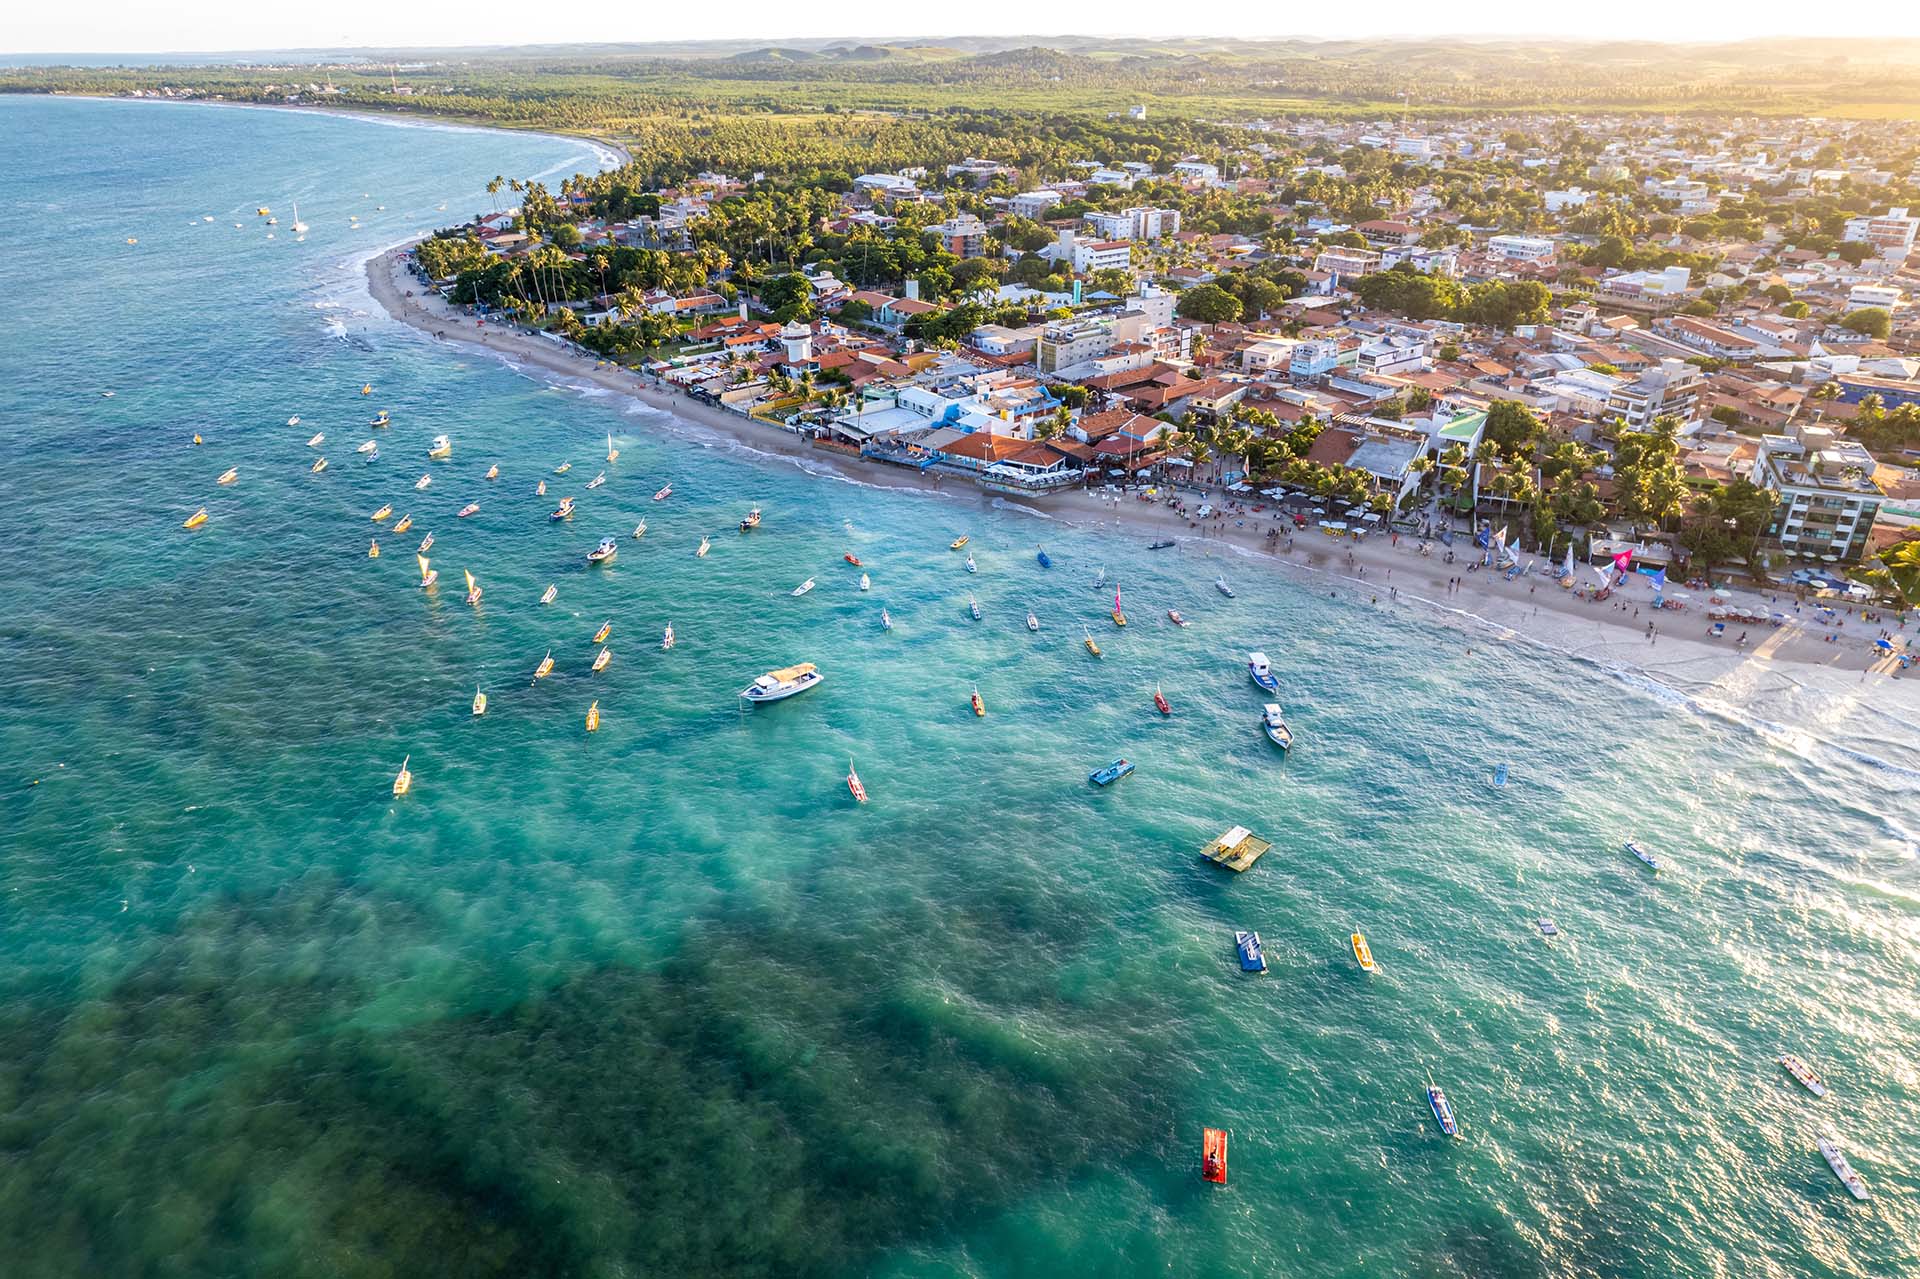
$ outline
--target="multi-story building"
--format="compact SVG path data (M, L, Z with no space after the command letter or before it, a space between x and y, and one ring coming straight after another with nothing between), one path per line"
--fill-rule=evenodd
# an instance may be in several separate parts
M985 253L988 234L988 227L974 214L962 212L944 222L932 224L924 228L925 234L937 237L941 249L962 258L975 258Z
M1173 209L1160 209L1142 206L1130 208L1117 212L1089 212L1085 219L1094 233L1108 240L1124 239L1156 240L1178 232L1180 225L1180 213Z
M1752 482L1777 494L1780 500L1765 534L1769 541L1797 558L1854 562L1861 558L1885 495L1873 479L1877 463L1865 447L1855 441L1838 439L1830 429L1804 425L1789 428L1792 434L1763 436L1752 469Z
M1636 380L1615 388L1607 398L1607 411L1633 428L1644 428L1660 416L1673 416L1683 423L1692 420L1705 379L1696 366L1678 359L1664 359L1659 365L1643 370Z
M1342 368L1351 367L1357 362L1359 346L1357 342L1342 342L1331 337L1301 341L1293 347L1288 363L1289 377L1296 382L1321 380Z
M1110 240L1076 240L1072 246L1072 265L1075 272L1081 274L1110 269L1126 270L1130 263L1131 241L1124 239Z
M1212 185L1219 183L1220 175L1218 167L1210 163L1195 161L1182 161L1172 165L1172 173L1176 180L1188 183L1201 183Z
M1920 217L1909 216L1907 207L1894 207L1883 215L1851 218L1845 225L1842 239L1873 244L1884 257L1903 257L1912 250L1920 224Z
M1532 262L1545 261L1553 258L1556 250L1555 241L1546 238L1515 235L1497 235L1489 238L1485 247L1490 254L1512 261Z
M1321 250L1316 257L1314 265L1315 270L1341 277L1356 278L1371 274L1381 269L1382 255L1377 251L1341 246L1329 246Z
M1426 339L1403 335L1387 335L1361 346L1356 357L1356 366L1362 374L1389 375L1417 372L1429 368Z
M1035 220L1043 219L1049 210L1062 202L1063 198L1059 192L1043 189L1021 193L1010 198L1007 205L1008 211L1015 216Z

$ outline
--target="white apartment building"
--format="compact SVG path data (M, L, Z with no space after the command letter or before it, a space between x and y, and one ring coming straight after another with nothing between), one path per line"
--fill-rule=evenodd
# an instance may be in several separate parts
M1192 183L1218 184L1220 177L1219 167L1210 163L1195 161L1182 161L1172 165L1172 173L1177 180Z
M1877 462L1859 442L1838 439L1830 429L1807 425L1790 426L1790 435L1763 435L1752 469L1751 481L1777 494L1780 500L1765 536L1784 551L1801 559L1853 562L1860 558L1885 495L1873 479Z
M1849 306L1856 308L1882 308L1891 309L1899 305L1904 293L1898 287L1863 284L1853 286L1849 293Z
M1584 207L1591 199L1593 193L1578 187L1548 191L1543 194L1543 202L1548 213L1560 213L1570 208Z
M1021 193L1009 199L1007 207L1010 214L1035 221L1044 218L1049 210L1062 202L1063 198L1059 192L1044 189Z
M1110 269L1125 270L1130 266L1132 242L1126 239L1110 240L1076 240L1072 244L1072 269L1078 274Z
M1118 212L1091 212L1086 215L1086 220L1092 232L1106 239L1156 240L1178 232L1180 225L1180 211L1141 206L1129 208Z
M1684 423L1693 419L1704 378L1697 367L1679 359L1663 359L1660 364L1643 370L1635 381L1617 386L1608 397L1606 407L1608 412L1620 418L1631 428L1644 428L1660 416L1672 416Z
M1894 207L1884 215L1874 216L1870 215L1848 219L1843 234L1843 240L1873 244L1886 257L1902 257L1911 251L1920 228L1920 217L1909 216L1907 207Z
M1382 255L1377 251L1341 246L1331 246L1321 250L1315 260L1315 269L1332 275L1352 278L1365 276L1381 269Z
M1556 244L1552 239L1515 235L1497 235L1489 238L1486 247L1490 254L1512 261L1534 262L1550 260L1555 256Z

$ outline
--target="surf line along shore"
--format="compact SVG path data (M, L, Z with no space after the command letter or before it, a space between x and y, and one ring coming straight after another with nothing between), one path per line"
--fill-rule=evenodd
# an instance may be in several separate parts
M1341 600L1390 610L1416 604L1446 620L1492 627L1496 639L1516 637L1597 661L1633 667L1684 687L1703 687L1737 669L1781 663L1834 668L1856 680L1869 667L1874 625L1853 620L1842 643L1825 643L1826 629L1753 627L1746 648L1736 648L1737 626L1724 639L1706 640L1705 596L1698 593L1685 612L1652 611L1650 591L1634 582L1615 602L1583 603L1540 571L1508 582L1495 573L1469 570L1470 546L1447 565L1438 545L1431 556L1419 556L1413 539L1376 534L1364 543L1327 539L1311 528L1292 533L1268 511L1239 513L1199 526L1163 504L1075 489L1027 502L999 498L1071 525L1179 541L1181 555L1211 555L1208 575L1234 574L1258 559L1286 564ZM480 323L422 284L409 270L410 243L376 256L366 263L370 296L390 317L436 338L479 348L518 365L534 367L563 381L584 382L640 402L769 455L799 460L870 487L919 491L983 505L991 499L963 477L940 478L814 448L802 437L666 389L624 366L596 364L591 354L511 326ZM1782 607L1769 595L1741 591L1734 602L1763 613ZM1277 540L1265 536L1276 525L1284 530Z

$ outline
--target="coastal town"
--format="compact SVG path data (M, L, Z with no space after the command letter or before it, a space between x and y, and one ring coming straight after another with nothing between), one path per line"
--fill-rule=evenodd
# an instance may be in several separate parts
M529 334L574 358L836 457L1040 505L1065 492L1162 504L1189 530L1253 527L1266 545L1389 538L1511 574L1547 573L1584 597L1605 594L1612 565L1703 588L1740 587L1891 609L1886 635L1903 649L1905 614L1920 598L1920 281L1920 135L1906 125L1773 120L1505 119L1242 122L1227 131L1239 144L1157 163L1115 155L1024 169L979 158L795 183L711 173L642 190L629 166L546 186L496 178L495 207L414 247L410 290L444 299L444 324Z

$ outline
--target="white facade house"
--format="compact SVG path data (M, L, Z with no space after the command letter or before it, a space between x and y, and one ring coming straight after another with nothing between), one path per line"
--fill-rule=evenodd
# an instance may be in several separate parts
M1569 189L1548 191L1543 194L1543 202L1548 213L1560 213L1568 209L1584 207L1592 197L1593 193L1577 186Z
M1192 183L1217 184L1221 178L1218 167L1210 163L1189 160L1176 163L1172 167L1172 173L1176 180Z
M1379 375L1389 375L1421 371L1430 367L1426 339L1401 335L1389 335L1361 345L1355 364L1361 372Z

